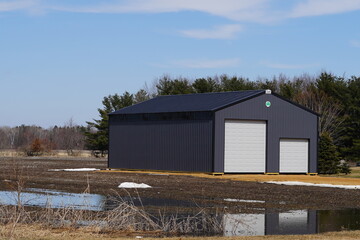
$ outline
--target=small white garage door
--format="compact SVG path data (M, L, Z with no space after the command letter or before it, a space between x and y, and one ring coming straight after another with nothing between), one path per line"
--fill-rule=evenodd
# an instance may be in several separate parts
M280 139L280 173L308 173L308 139Z
M266 146L266 121L253 121L231 120L225 120L225 141L224 164L224 172L250 172L263 173L265 172Z

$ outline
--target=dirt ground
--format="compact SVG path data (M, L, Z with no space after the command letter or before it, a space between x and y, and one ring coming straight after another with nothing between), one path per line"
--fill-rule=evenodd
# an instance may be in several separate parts
M263 181L292 179L290 180L344 184L360 184L360 179L352 179L347 183L347 179L300 175L292 177L286 175L235 175L213 176L205 174L180 174L149 172L109 171L81 172L51 171L51 169L86 168L92 168L103 169L107 167L107 161L99 159L62 159L32 158L0 158L0 190L8 190L17 188L16 180L21 179L25 188L39 188L59 190L76 193L81 193L88 189L92 193L107 195L115 195L139 197L150 206L154 205L160 207L164 201L169 203L167 208L182 206L185 208L197 206L215 211L244 212L256 212L271 209L275 211L281 211L295 209L325 209L360 208L360 190L350 190L329 188L298 186L289 186L260 183ZM148 189L130 189L126 191L116 187L123 182L145 183L153 187ZM259 200L265 202L230 202L223 199Z

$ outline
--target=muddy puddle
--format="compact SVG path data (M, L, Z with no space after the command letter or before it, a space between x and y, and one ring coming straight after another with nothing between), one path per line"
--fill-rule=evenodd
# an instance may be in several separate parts
M295 210L284 212L278 212L274 209L269 209L263 208L262 213L250 214L243 213L235 214L224 213L217 216L221 220L223 227L223 236L230 236L281 235L294 234L312 234L332 231L351 230L360 230L360 209L320 210ZM119 199L98 194L78 193L72 193L43 189L30 188L20 194L10 191L0 191L0 205L17 205L19 200L23 206L46 207L59 208L68 207L80 210L105 211L114 208ZM170 199L161 199L141 198L122 197L121 201L131 202L135 205L152 206L156 206L160 207L167 206L174 206L196 208L196 204L190 201L185 201ZM229 202L239 202L262 203L264 201L235 199L223 199Z

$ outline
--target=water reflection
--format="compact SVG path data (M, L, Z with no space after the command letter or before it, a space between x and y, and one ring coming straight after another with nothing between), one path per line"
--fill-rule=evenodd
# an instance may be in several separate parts
M308 234L312 234L332 231L351 230L360 230L360 209L342 209L340 210L299 210L277 213L268 212L261 214L226 214L223 216L224 232L224 236L243 236L266 235Z
M224 214L223 218L223 222L224 236L248 236L265 235L265 214Z
M316 218L317 218L316 211L296 210L297 211L292 211L280 213L249 214L228 214L224 215L224 234L227 236L243 236L266 235L275 235L298 234L312 234L317 232L316 223L317 223Z
M318 232L325 232L334 231L334 229L339 230L359 230L360 228L360 209L344 209L336 211L332 210L326 210L318 211L317 217L318 223Z
M0 191L0 204L5 205L17 205L19 200L23 206L31 206L44 207L48 206L53 208L70 207L79 210L85 210L102 211L104 208L105 197L103 195L82 193L83 194L56 191L44 189L26 189L32 192L21 192L19 196L17 192L11 191Z
M311 234L331 231L350 230L360 230L360 209L324 210L296 210L284 212L276 212L269 209L265 209L264 213L254 214L247 214L243 213L237 214L225 214L215 217L222 221L225 236L243 236L266 235L307 234ZM54 208L71 207L75 209L99 211L104 211L112 209L123 200L124 201L131 202L135 205L164 207L165 206L173 206L195 208L199 207L194 202L169 199L141 198L142 199L126 197L118 199L96 194L84 194L71 193L42 189L27 189L28 192L22 192L19 197L16 192L6 191L0 191L0 204L5 205L17 205L19 198L23 206L27 206L50 207Z

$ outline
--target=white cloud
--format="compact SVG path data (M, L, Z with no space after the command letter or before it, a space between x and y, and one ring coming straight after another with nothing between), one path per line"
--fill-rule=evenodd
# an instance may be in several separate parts
M181 34L187 37L201 39L234 39L237 33L242 31L243 29L242 25L236 24L229 24L227 25L217 26L212 29L208 30L207 29L187 30L180 31Z
M333 14L337 14L351 11L360 10L360 0L308 0L295 6L289 16L294 18L310 16L317 16Z
M360 48L360 41L356 40L352 40L351 42L350 40L350 44L354 47L356 47Z
M234 20L241 21L243 20L261 22L266 20L266 9L267 3L271 0L221 0L223 1L215 0L129 0L119 1L119 0L92 6L82 7L65 7L53 6L52 9L56 10L65 11L99 13L162 13L186 11L198 11Z
M34 0L14 0L12 1L1 1L0 4L0 12L14 11L21 10L29 10L34 7L38 4L38 1Z
M0 0L0 11L13 11L17 10L42 11L50 10L72 12L95 13L165 13L187 11L201 12L216 16L233 20L239 22L243 22L272 23L281 20L311 16L317 16L342 13L351 11L360 10L360 0L304 0L290 1L285 4L275 4L276 0L180 0L98 0L91 3L72 1L48 0Z
M315 67L318 65L316 64L299 64L277 63L266 61L262 61L261 64L267 67L277 69L304 69L308 68Z
M195 59L183 60L173 62L173 65L177 67L188 68L202 69L221 68L235 67L239 65L240 63L240 59L236 58L232 58L234 59L219 59L215 60L203 59L199 59L193 60Z

